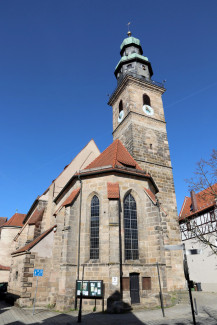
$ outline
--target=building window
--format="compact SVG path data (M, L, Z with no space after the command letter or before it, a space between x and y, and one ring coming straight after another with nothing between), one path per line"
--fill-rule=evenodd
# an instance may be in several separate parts
M145 94L143 94L143 105L147 105L151 106L151 104L149 96Z
M128 277L122 277L122 290L125 291L129 291L130 289L130 278Z
M97 196L95 195L94 195L91 201L91 216L90 235L90 259L99 259L99 200Z
M131 69L132 68L132 64L128 64L127 67L127 69Z
M143 277L142 280L142 290L151 290L151 277Z
M135 260L139 258L138 249L138 236L137 221L137 217L136 202L132 195L128 194L125 199L124 202L124 223L125 243L125 259L128 260Z
M123 102L122 99L119 103L119 115L122 110L123 112Z
M187 221L187 230L190 231L191 231L191 226L190 221Z

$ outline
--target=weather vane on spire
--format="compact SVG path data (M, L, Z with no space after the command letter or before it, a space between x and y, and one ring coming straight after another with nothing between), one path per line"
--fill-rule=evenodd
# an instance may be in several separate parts
M130 38L131 34L131 33L129 29L131 22L129 22L127 23L128 29L128 33L127 33Z

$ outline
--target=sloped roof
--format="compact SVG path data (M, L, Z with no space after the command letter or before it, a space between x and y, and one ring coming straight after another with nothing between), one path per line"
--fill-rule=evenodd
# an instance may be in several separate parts
M22 227L23 226L23 222L26 215L26 214L15 213L6 223L5 222L3 226L5 226L3 227L7 226Z
M83 170L85 170L103 167L112 166L112 168L115 168L115 166L130 167L138 170L142 170L141 168L133 158L121 142L120 140L116 140L108 147L91 163Z
M45 208L41 208L40 210L36 208L36 209L30 218L28 222L29 225L35 225L37 222L42 220L42 217L44 213Z
M147 195L151 200L155 205L157 203L157 199L155 195L150 189L144 188L144 190Z
M72 192L67 199L63 202L62 206L67 206L72 204L73 202L77 197L80 192L80 188L78 188L72 191Z
M7 222L7 217L0 217L0 227L5 223Z
M30 250L32 248L44 238L52 231L55 226L56 228L56 225L54 225L54 226L50 228L46 231L44 232L39 236L31 242L14 252L10 254L13 255L19 253L25 252Z
M212 207L216 204L215 201L215 194L211 191L213 191L217 194L217 183L212 186L212 187L213 188L209 187L208 188L202 191L195 194L197 205L197 210L195 211L194 212L191 208L192 204L192 200L191 197L185 197L179 216L179 220L182 220L186 218L194 215L207 209Z
M108 199L119 199L119 185L118 183L114 183L108 182L107 185L107 189Z
M4 266L0 264L0 270L5 271L3 270L10 271L10 267L8 266Z

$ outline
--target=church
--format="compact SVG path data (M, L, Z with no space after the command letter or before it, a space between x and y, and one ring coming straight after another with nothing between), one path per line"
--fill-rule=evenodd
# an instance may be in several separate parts
M149 308L160 305L157 263L159 267L164 298L168 305L174 294L185 291L185 281L183 269L182 251L165 251L164 245L176 245L181 243L174 185L162 98L165 91L164 85L153 80L153 72L151 62L144 56L140 40L134 37L128 31L128 37L123 40L120 49L121 58L115 69L117 85L108 102L113 111L113 143L101 153L92 139L42 194L36 198L23 220L23 226L14 239L8 291L18 297L19 306L32 306L36 287L36 278L33 274L35 269L43 269L43 275L38 279L37 306L53 306L59 310L68 310L74 307L79 293L76 287L76 281L101 281L104 303L116 291L120 292L123 300L131 305L137 303ZM84 308L93 308L94 299L83 299ZM97 300L97 308L101 302Z

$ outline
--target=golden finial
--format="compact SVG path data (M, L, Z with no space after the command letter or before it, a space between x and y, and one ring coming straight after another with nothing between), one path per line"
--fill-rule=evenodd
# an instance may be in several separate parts
M131 31L130 33L129 27L131 23L132 22L128 22L127 27L128 25L128 30L127 34L130 38L131 35Z

